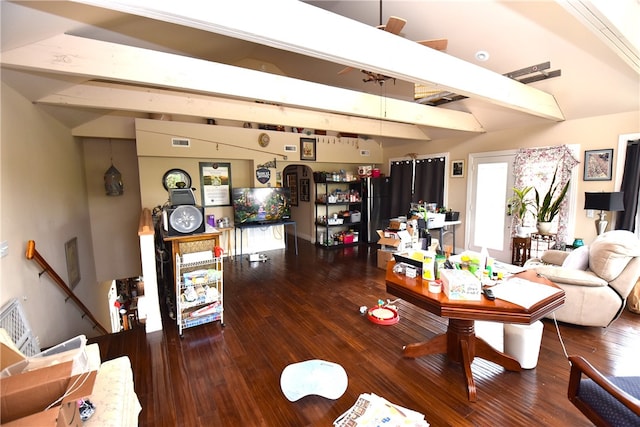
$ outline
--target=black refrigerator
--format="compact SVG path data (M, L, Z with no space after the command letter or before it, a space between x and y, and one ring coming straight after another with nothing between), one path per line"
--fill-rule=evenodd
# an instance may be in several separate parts
M363 212L365 224L367 225L367 243L376 243L379 238L376 230L383 230L388 227L389 220L391 216L391 177L380 177L376 178L362 178L363 207Z

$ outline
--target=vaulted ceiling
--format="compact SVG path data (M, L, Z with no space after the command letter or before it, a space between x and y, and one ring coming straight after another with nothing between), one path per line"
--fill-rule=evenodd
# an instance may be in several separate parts
M86 0L78 1L2 1L2 79L33 102L37 102L71 128L107 116L127 117L161 113L181 116L278 124L400 138L428 139L593 116L640 110L640 82L637 33L625 24L640 18L637 0L619 0L626 8L626 20L598 10L599 33L576 12L578 0L538 1L298 1L170 2ZM464 98L438 106L424 105L413 101L414 82L424 84L436 92L449 91ZM550 61L550 69L532 73L537 77L558 69L561 75L524 85L502 74ZM393 15L408 20L399 37L373 28ZM441 52L419 45L415 40L448 38L447 51ZM393 77L382 84L364 81L360 68ZM475 55L479 50L489 53L487 61L479 61ZM356 68L348 74L338 74L346 65ZM611 33L616 45L601 36Z

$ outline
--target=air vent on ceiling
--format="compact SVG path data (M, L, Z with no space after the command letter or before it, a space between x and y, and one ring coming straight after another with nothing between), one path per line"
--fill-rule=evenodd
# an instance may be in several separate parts
M191 144L190 139L182 138L172 138L172 147L176 147L189 148Z

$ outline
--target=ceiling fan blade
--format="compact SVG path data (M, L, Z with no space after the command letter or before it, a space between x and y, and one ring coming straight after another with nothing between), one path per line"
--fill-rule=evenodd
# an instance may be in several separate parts
M390 16L386 24L380 28L393 34L398 35L406 24L407 22L406 20L395 16Z
M431 40L426 40L418 41L416 42L420 44L440 51L446 50L448 45L448 40L446 39L433 39Z
M351 67L345 67L336 74L341 75L342 75L347 73L355 69Z

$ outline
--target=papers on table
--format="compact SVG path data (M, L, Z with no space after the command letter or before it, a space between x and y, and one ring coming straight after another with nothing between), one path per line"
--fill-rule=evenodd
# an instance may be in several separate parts
M505 275L509 275L516 274L525 270L523 267L518 266L497 261L494 261L493 270L493 271L506 273L505 274Z
M335 420L333 424L336 427L376 427L382 425L408 427L428 427L429 423L425 421L424 415L412 410L391 403L385 399L374 394L361 394L356 402L350 409Z
M496 298L504 300L523 307L527 309L539 302L561 291L561 290L555 287L531 281L525 279L512 277L495 285L491 288Z

